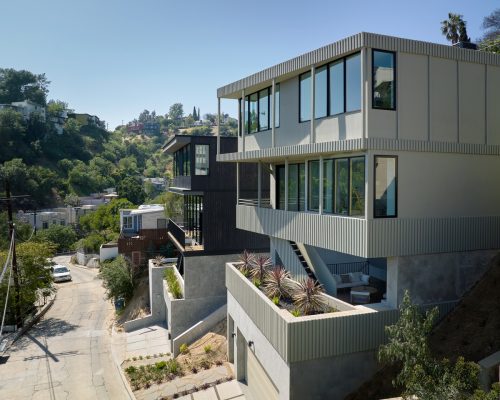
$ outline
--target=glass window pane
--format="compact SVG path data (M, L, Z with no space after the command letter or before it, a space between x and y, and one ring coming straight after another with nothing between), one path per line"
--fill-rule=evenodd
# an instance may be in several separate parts
M275 86L275 103L276 101L275 108L275 114L276 112L275 121L275 127L279 127L280 125L280 86L281 85L277 84Z
M373 50L373 108L394 109L395 107L395 96L394 73L394 53L378 51Z
M364 216L365 206L365 158L363 157L350 158L351 166L350 176L351 178L351 187L350 191L351 201L351 208L350 215L360 216Z
M319 211L319 160L309 161L309 174L308 178L309 190L309 210L315 211Z
M269 93L268 89L264 89L259 92L259 130L265 130L269 129Z
M346 59L346 112L355 111L360 110L361 106L361 58L359 53Z
M300 110L300 122L306 121L310 120L311 100L311 76L310 72L300 75L300 104L299 108Z
M248 133L249 120L248 110L249 104L248 100L248 96L245 97L244 108L244 132L247 133Z
M258 131L258 93L253 93L255 94L250 95L249 103L249 114L250 112L249 119L249 133L254 133Z
M335 162L335 213L338 214L347 215L349 211L348 169L348 159L336 159Z
M300 211L305 211L305 163L301 163L300 165L299 163L299 190L298 209Z
M334 194L333 190L334 184L334 177L333 160L324 160L323 163L323 211L326 213L333 213L333 200Z
M209 171L209 145L195 145L195 175L208 175Z
M396 157L375 157L375 206L374 213L375 217L392 217L396 216L396 206L397 184Z
M278 197L277 201L277 205L278 209L284 210L285 208L285 167L284 165L280 165L278 166L277 167L277 189Z
M288 169L289 167L288 178L288 211L298 211L298 183L299 185L298 178L298 164L289 164Z
M315 72L315 118L319 118L327 116L327 66L319 67Z
M345 112L344 111L344 64L343 59L330 65L330 107L329 114L333 115Z

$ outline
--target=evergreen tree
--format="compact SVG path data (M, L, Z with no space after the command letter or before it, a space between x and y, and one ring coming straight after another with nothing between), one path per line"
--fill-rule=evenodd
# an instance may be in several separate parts
M197 117L199 121L201 118L200 109L198 106Z
M196 121L198 120L197 112L196 111L196 107L193 107L193 111L192 116L195 122Z

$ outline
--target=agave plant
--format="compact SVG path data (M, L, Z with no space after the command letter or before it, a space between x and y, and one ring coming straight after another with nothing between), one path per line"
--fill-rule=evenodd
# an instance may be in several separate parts
M302 314L307 315L319 313L324 311L329 307L323 294L324 292L322 285L310 278L299 280L293 289L292 298L295 306L300 310Z
M239 267L239 268L243 275L247 276L252 268L255 260L255 254L251 253L246 250L244 250L242 254L241 254L239 258L241 263Z
M265 256L259 256L253 261L253 265L251 271L251 276L253 279L257 279L261 282L265 281L264 280L265 274L266 273L268 268L271 264L271 260L269 257Z
M164 257L162 256L155 256L153 259L153 264L157 265L158 266L162 264Z
M263 287L264 291L269 298L289 298L291 293L290 274L283 266L277 265L266 273L265 280Z

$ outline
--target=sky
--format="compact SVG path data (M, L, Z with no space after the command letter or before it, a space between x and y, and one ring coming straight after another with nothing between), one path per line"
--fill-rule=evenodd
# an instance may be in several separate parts
M45 73L50 83L48 98L62 100L78 112L94 114L108 122L109 129L135 118L145 109L164 115L173 103L182 102L186 114L192 112L193 106L200 107L201 114L217 112L217 88L281 62L348 36L364 31L445 44L446 40L440 31L440 22L447 18L448 12L463 14L472 41L480 37L483 18L500 6L499 0L464 1L460 0L376 1L255 0L251 1L229 0L24 0L21 4L16 1L0 0L0 68L26 69L34 73ZM221 110L235 116L237 107L236 101L224 100Z

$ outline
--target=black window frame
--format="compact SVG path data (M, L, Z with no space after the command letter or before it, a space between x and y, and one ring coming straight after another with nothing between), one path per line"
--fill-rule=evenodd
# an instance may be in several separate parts
M373 205L372 203L373 211L373 218L398 218L398 204L399 172L399 161L397 155L374 155L373 164ZM375 211L376 209L376 166L378 158L390 158L395 159L395 187L396 185L395 192L395 214L390 216L377 216Z
M271 131L272 129L272 120L271 113L272 109L271 105L272 93L272 86L268 86L247 95L243 98L238 98L239 104L239 114L240 112L239 125L240 130L239 136L242 137L243 131L241 122L243 116L246 110L247 116L245 123L245 135L251 135L262 132ZM267 117L268 123L266 129L261 129L260 122L260 100L259 93L267 89L268 104ZM257 94L257 131L254 132L250 132L250 96ZM280 83L275 83L275 93L281 96ZM275 118L275 122L277 122L276 128L280 128L280 120ZM281 104L281 98L278 105L278 109ZM278 110L278 115L281 116L280 110ZM245 102L247 106L245 111Z
M348 113L360 112L361 111L363 99L361 99L360 108L358 109L347 111L347 88L346 79L347 75L346 68L346 59L356 56L360 56L360 63L361 61L361 52L358 51L332 61L328 63L317 66L316 69L326 67L327 77L327 85L326 96L327 112L325 116L319 117L314 117L314 120L319 120L321 119ZM334 64L338 63L342 61L343 69L343 111L338 113L332 114L330 112L331 96L330 83L331 85L330 72L330 67ZM305 120L301 120L301 77L306 74L310 74L310 70L300 73L298 82L299 88L299 93L298 100L299 105L298 112L298 119L299 123L310 122L312 118ZM361 85L360 90L361 90L363 82L361 76ZM363 70L361 65L361 74Z
M281 175L280 170L283 169L283 181L286 177L286 164L276 164L275 195L275 199L276 209L297 212L302 212L306 211L305 204L305 199L307 195L306 178L304 174L304 202L302 205L303 209L301 209L300 196L301 189L300 184L300 174L302 165L305 173L306 167L306 162L288 163L288 180L290 180L290 166L295 165L297 166L297 206L298 210L290 210L290 204L285 202L290 200L290 192L287 199L283 199L283 203L286 208L280 208L280 201L282 200L280 194L280 183ZM289 182L285 180L285 192L289 184Z
M199 143L195 143L194 146L194 176L209 176L210 174L210 144ZM196 151L198 146L202 147L203 146L207 148L206 156L207 160L207 173L205 174L200 174L196 173L197 167L197 155Z
M397 57L395 51L391 51L379 49L372 48L371 57L371 108L377 110L396 111L397 107ZM375 72L374 59L374 53L376 52L387 53L393 55L393 72L394 94L394 108L378 107L374 106L375 81L374 76Z

